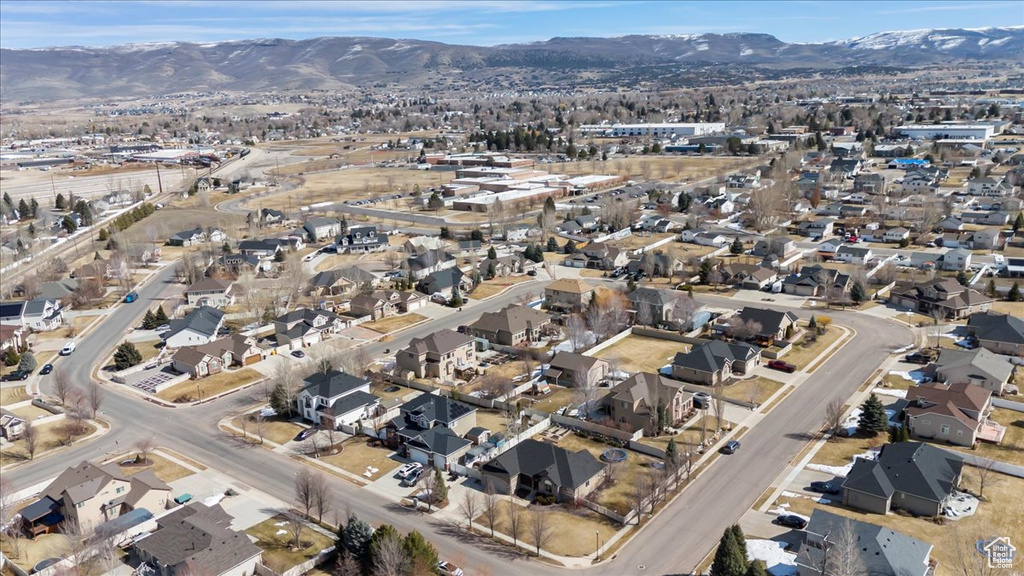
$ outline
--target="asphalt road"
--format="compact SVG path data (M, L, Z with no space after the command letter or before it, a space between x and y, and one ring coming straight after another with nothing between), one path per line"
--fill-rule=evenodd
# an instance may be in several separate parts
M743 446L736 455L722 457L657 518L647 524L638 538L622 548L612 560L581 571L588 574L611 575L688 573L699 563L727 525L734 523L806 444L810 433L821 426L824 406L833 397L849 397L891 351L910 340L909 334L895 323L855 313L837 311L831 314L836 321L859 332L841 353L832 356L814 375L742 438ZM4 472L15 490L49 479L69 465L129 448L140 436L153 435L159 444L183 453L236 479L241 483L290 502L294 476L303 465L283 455L242 444L217 429L218 419L253 402L251 395L238 394L195 407L174 409L159 407L128 393L109 388L101 411L114 429L95 442ZM458 559L470 574L560 574L568 570L525 559L485 540L465 536L461 531L422 514L410 511L333 477L334 508L343 516L348 510L373 523L387 522L404 531L418 529L434 542L443 557ZM102 326L81 341L75 354L62 360L72 372L75 382L87 382L92 366L103 358L140 316L161 297L180 290L182 286L168 283L174 271L167 269L139 291L143 305L125 305L111 315ZM452 327L472 321L482 312L505 306L525 294L538 292L542 284L529 281L484 302L476 302L442 320L413 328L392 341L367 345L370 355L382 354L384 348L400 349L413 337L421 336L445 326ZM736 306L736 302L724 298L697 298L717 306Z

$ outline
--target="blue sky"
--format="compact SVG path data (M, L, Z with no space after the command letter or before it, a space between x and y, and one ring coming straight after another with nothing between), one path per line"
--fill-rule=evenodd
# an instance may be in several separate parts
M432 40L450 43L487 45L542 40L557 36L611 36L629 34L674 34L742 32L768 32L787 42L814 42L843 39L887 30L1024 25L1024 3L1016 1L973 0L947 1L808 1L776 2L762 1L674 2L661 0L493 1L424 0L359 2L292 0L257 2L206 0L139 0L120 2L3 0L0 4L0 47L25 48L61 45L103 46L126 43L179 41L204 42L250 38L306 38L322 36L376 36Z

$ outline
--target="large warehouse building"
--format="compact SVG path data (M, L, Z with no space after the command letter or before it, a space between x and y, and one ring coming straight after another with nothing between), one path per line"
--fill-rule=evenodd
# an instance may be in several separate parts
M598 133L610 137L683 137L708 135L721 133L725 131L725 123L652 123L650 124L615 124L610 126L592 125L579 127L582 132Z
M898 132L908 138L925 140L938 139L963 138L981 140L987 140L993 136L995 128L992 124L912 124L896 128Z

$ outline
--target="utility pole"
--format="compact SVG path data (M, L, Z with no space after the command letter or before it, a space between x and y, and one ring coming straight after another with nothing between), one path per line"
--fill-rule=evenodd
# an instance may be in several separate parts
M158 182L158 190L160 195L162 196L163 194L162 182L160 174L160 169L159 162L156 163L156 167Z

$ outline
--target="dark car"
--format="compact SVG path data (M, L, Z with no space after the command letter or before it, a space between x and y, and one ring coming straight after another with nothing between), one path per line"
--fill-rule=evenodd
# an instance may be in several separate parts
M807 525L807 520L802 517L794 515L781 515L776 518L776 523L782 526L799 529L804 529Z
M46 375L51 373L53 369L53 365L49 363L45 364L44 364L40 370L39 374L42 375Z
M8 381L27 380L30 374L28 371L16 370L2 377L2 381Z
M302 441L306 439L318 430L315 428L310 428L303 430L295 437L294 441Z
M794 364L789 363L782 360L771 360L767 363L767 367L773 369L789 373L795 372L797 368Z
M694 395L693 402L695 407L700 408L704 408L709 406L710 402L710 397L708 393L703 392L699 392Z
M928 355L920 352L916 352L911 354L906 355L904 358L906 362L911 363L925 365L930 363L933 359Z
M810 483L810 490L816 492L827 494L837 494L841 493L841 488L837 485L831 482L820 481L816 481Z
M303 358L305 357L305 353L303 351L299 350L295 350L290 353L290 355L296 358Z
M719 451L724 454L733 454L739 449L741 445L739 441L733 440L729 440L725 445L721 447Z

